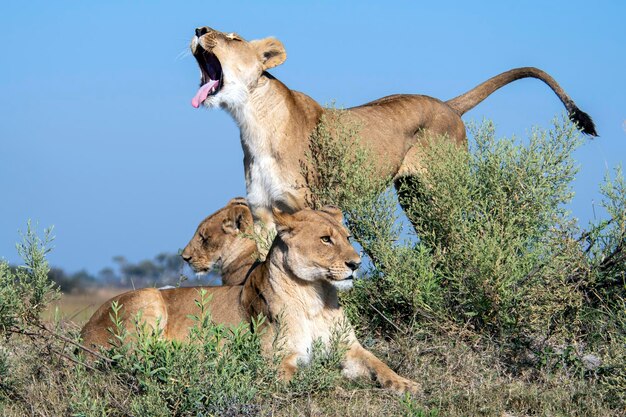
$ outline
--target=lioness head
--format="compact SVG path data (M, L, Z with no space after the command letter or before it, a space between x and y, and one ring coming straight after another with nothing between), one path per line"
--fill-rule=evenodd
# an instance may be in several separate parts
M194 235L182 252L181 256L192 268L195 272L201 275L210 271L215 267L220 266L230 258L239 256L243 253L248 254L256 249L256 245L253 240L241 237L242 233L252 232L253 219L245 198L234 198L226 206L203 220L198 227Z
M349 241L349 232L342 224L343 219L341 211L334 207L326 207L317 211L309 209L304 209L293 214L289 214L274 210L277 234L277 243L284 242L285 248L284 264L287 270L300 279L308 281L327 281L338 289L342 290L350 288L353 283L354 273L360 265L361 259Z
M192 100L192 105L197 108L202 104L208 107L237 104L243 101L252 88L256 86L261 75L264 71L283 63L287 57L283 44L275 38L267 38L248 42L235 33L223 33L207 27L202 27L196 29L190 45L191 50L199 65L201 73L200 88Z

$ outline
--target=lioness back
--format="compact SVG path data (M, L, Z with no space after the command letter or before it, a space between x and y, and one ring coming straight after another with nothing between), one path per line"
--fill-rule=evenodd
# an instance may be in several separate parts
M196 323L188 317L200 315L200 310L196 303L201 298L200 289L206 290L207 307L210 312L212 321L229 326L235 326L248 319L240 304L240 297L242 286L222 286L218 287L191 287L163 290L161 294L167 308L168 316L165 337L172 339L183 340L187 338L189 330Z
M120 307L118 314L119 319L124 328L132 334L136 332L135 325L136 319L140 313L141 322L153 328L159 327L166 339L183 340L188 339L189 331L196 323L189 316L200 316L200 310L195 301L201 299L200 290L206 290L207 307L211 314L213 321L234 326L247 319L239 303L242 286L223 286L221 287L189 287L161 290L153 288L138 289L121 294L105 302L93 315L83 328L80 334L86 347L110 347L110 341L113 337L110 331L119 332L111 318L114 314L112 307L113 302L117 302Z

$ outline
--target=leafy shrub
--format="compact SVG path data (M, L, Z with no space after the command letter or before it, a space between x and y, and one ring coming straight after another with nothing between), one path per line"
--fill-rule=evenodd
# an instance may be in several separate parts
M48 303L58 293L49 279L45 256L48 251L49 232L42 242L30 227L19 249L27 265L14 271L5 263L0 263L0 294L4 342L0 343L0 406L12 415L32 414L34 406L40 415L107 416L192 416L210 415L255 416L261 413L261 405L272 393L283 392L288 395L300 396L331 389L339 376L338 368L343 353L341 333L334 337L330 348L315 347L310 367L297 372L293 381L287 384L278 381L277 374L279 356L265 358L261 353L260 336L263 332L264 319L260 317L251 322L229 327L212 322L209 307L211 301L205 290L199 290L197 302L198 313L190 318L195 321L188 342L165 340L159 328L154 329L144 323L140 314L133 319L134 329L125 329L122 305L112 304L111 348L100 353L81 349L77 329L41 322L39 316Z
M19 248L25 265L15 269L0 261L0 407L3 415L141 416L234 415L505 415L619 415L626 403L626 252L626 186L620 169L606 179L602 189L607 218L580 229L564 207L572 196L570 185L577 169L571 155L580 142L572 126L563 120L548 131L534 130L526 141L496 139L492 123L473 128L469 152L434 139L424 154L425 174L399 182L401 199L413 227L407 232L390 179L376 176L369 152L359 144L359 127L342 120L341 113L331 111L314 132L309 156L302 166L312 191L311 205L338 204L344 211L347 225L371 261L352 292L342 294L342 303L364 343L401 374L422 381L426 396L396 398L364 385L333 389L341 382L339 368L344 351L340 328L327 349L316 343L308 367L301 367L288 385L277 381L278 357L262 357L258 333L263 331L262 321L229 329L211 322L206 293L198 293L198 312L190 343L163 340L159 331L143 325L139 316L130 332L121 327L120 305L113 310L112 348L93 359L78 346L78 328L71 323L40 321L40 314L58 292L48 278L46 256L51 239L49 231L41 241L29 227Z
M343 299L352 321L358 324L363 334L378 333L407 336L423 328L434 330L457 329L499 343L503 359L516 371L527 365L546 370L558 364L580 376L594 378L598 374L584 369L582 358L588 352L605 352L602 361L614 364L605 368L614 394L623 388L624 356L623 342L626 329L618 316L625 296L626 253L625 246L626 187L620 171L602 186L608 218L582 232L565 208L572 196L571 183L577 171L572 152L581 144L576 128L564 118L547 131L534 129L526 141L496 137L492 123L471 127L470 151L458 148L443 138L431 138L424 152L425 174L399 181L401 202L416 234L416 239L401 241L404 224L398 219L395 195L385 187L389 179L376 177L369 151L359 145L358 128L318 127L312 138L311 158L322 174L312 178L309 185L321 204L336 204L344 209L348 227L370 258L371 265L366 274ZM606 346L614 346L610 354Z
M10 268L7 262L0 261L0 330L11 333L24 329L29 320L38 320L39 315L46 307L48 303L58 297L58 291L54 283L48 279L49 268L45 256L50 250L50 245L53 240L51 229L45 230L43 240L38 237L28 221L26 234L22 236L22 242L17 244L17 251L24 261L24 265L14 269Z

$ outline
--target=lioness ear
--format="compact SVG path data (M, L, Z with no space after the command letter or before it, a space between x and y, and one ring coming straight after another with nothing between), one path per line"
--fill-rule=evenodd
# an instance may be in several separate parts
M343 223L343 216L342 212L338 207L330 205L321 208L320 211L321 211L330 215L338 222L341 224Z
M274 207L272 211L277 232L281 236L283 236L290 233L293 229L293 225L294 221L293 216Z
M243 197L235 197L230 200L227 205L243 205L247 206L247 200Z
M265 39L250 41L251 45L255 48L262 64L263 70L266 70L277 66L283 63L286 59L286 52L282 42L274 38L270 37Z
M223 221L222 226L223 231L228 234L236 234L247 230L252 223L252 217L250 212L247 206L240 205L236 205L229 210L228 217Z

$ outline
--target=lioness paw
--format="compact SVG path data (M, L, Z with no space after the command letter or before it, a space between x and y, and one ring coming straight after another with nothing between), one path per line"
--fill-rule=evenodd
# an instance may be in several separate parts
M298 367L294 363L296 355L291 355L284 359L278 371L278 378L284 382L290 382L294 375Z
M396 378L391 378L381 381L381 385L385 388L392 390L399 394L409 393L413 394L417 394L421 391L421 387L418 383L408 379L397 376Z

